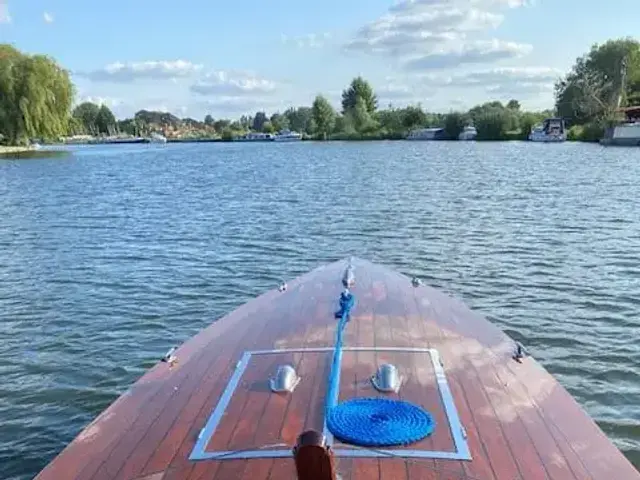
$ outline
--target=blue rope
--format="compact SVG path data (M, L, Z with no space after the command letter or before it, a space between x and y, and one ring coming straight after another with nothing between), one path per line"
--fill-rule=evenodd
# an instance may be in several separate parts
M342 361L342 355L343 331L350 318L350 311L355 305L355 298L349 291L343 291L340 296L340 310L335 315L339 320L336 335L334 352L333 356L325 409L328 412L337 405L338 401L340 377L340 368Z
M354 398L341 403L330 411L327 421L327 426L336 438L346 443L370 447L406 445L416 442L429 435L434 430L434 423L431 415L418 406L408 402L383 398Z
M380 398L353 398L338 405L340 370L342 359L343 331L350 319L350 313L355 305L355 297L347 290L340 295L340 310L334 315L339 319L337 328L325 409L326 426L334 436L343 442L367 447L405 445L419 441L432 433L435 427L435 423L431 415L419 406L403 401Z

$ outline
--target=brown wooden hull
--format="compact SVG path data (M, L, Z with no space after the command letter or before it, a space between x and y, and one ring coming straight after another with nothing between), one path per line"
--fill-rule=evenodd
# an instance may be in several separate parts
M391 396L421 405L432 414L437 424L433 434L416 444L383 452L356 448L336 442L332 445L341 479L397 479L640 479L636 470L573 399L534 359L513 360L514 342L499 329L452 298L426 286L414 287L407 277L363 260L354 259L356 283L352 291L358 300L345 332L340 384L340 401L356 396ZM324 424L324 403L337 321L334 316L342 286L340 282L347 260L319 268L289 283L286 292L270 291L219 320L177 349L175 365L159 362L93 422L36 477L40 480L81 479L113 480L228 479L295 479L295 465L290 453L298 434L310 428L322 431ZM369 379L381 363L394 363L405 379L398 393L384 394L374 389ZM291 363L302 379L292 394L272 393L268 381L280 364ZM228 451L224 459L215 456Z

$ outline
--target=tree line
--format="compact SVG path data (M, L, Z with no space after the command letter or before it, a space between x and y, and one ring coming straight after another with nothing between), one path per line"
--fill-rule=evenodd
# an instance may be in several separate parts
M605 128L621 119L620 107L640 102L640 45L635 39L623 38L592 46L589 52L578 58L569 72L555 84L555 110L527 111L514 99L505 104L493 101L476 106L467 111L429 112L420 105L380 108L374 89L368 81L361 77L354 78L342 93L340 108L336 109L324 95L318 95L310 106L293 107L270 115L263 111L233 119L215 119L209 113L202 121L191 118L179 118L168 112L139 111L131 118L118 120L107 106L86 102L72 108L75 91L68 72L48 56L24 54L10 45L0 45L0 137L5 144L27 144L33 138L56 139L64 135L80 134L101 135L126 134L140 136L155 131L172 132L189 136L232 138L250 131L271 133L286 129L294 130L314 139L403 139L412 129L424 127L443 127L448 137L454 139L467 124L476 126L479 140L525 139L532 127L546 117L561 116L570 126L570 138L578 140L592 140L600 138Z

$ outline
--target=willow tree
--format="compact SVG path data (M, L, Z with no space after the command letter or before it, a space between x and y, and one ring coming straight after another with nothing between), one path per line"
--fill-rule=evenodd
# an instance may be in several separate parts
M69 127L70 111L73 99L74 88L67 71L62 68L50 57L42 55L26 55L9 45L0 45L0 131L4 136L6 142L12 144L27 144L30 138L54 138L67 133Z

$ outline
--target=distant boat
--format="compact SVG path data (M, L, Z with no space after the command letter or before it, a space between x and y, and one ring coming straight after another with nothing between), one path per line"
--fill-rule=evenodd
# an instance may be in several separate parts
M528 137L529 140L533 142L564 142L567 138L564 120L560 118L547 118L540 124L533 127Z
M604 138L600 139L600 144L604 145L619 146L640 146L640 106L630 107L623 110L627 120L615 126L608 128L605 132Z
M475 140L477 136L477 131L475 127L473 126L465 126L462 132L459 134L458 139L462 141Z
M447 137L444 128L419 128L411 131L406 139L409 140L443 140Z
M274 136L274 141L279 142L289 142L300 141L302 140L302 136L300 133L286 129L281 131Z
M162 135L157 133L153 133L146 139L151 143L167 143L167 138Z
M267 133L255 132L251 132L244 135L235 138L234 141L247 142L257 142L274 141L275 137L273 134Z

